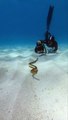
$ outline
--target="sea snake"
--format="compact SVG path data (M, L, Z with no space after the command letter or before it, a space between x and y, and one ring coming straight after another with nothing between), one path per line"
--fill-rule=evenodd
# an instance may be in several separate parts
M39 79L35 77L35 73L36 75L38 71L38 68L34 65L32 65L38 61L38 57L37 59L29 63L29 67L33 69L31 69L32 76L34 79L39 80Z
M36 60L29 63L29 67L33 69L31 69L32 76L34 79L39 80L39 79L35 77L36 73L37 75L38 69L35 65L32 65L37 62L39 58L40 57L44 55L46 55L45 51L44 53L43 53L40 55L39 56Z

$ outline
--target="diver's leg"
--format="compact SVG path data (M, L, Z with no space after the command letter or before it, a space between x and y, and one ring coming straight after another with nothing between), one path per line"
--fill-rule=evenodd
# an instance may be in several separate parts
M56 52L58 49L58 44L55 40L54 43L53 52Z

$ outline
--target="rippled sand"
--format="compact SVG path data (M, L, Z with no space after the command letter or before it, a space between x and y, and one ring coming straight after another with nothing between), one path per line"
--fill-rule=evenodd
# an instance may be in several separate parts
M0 120L67 120L68 99L68 51L67 49L63 51L59 51L55 54L49 54L41 56L38 55L34 53L32 47L31 49L27 49L18 48L14 49L1 49L0 52ZM38 69L38 74L37 72L36 76L39 80L34 79L33 80L32 75L30 72L31 68L30 70L28 63L36 59L38 56L39 58L39 60L34 64L36 65Z

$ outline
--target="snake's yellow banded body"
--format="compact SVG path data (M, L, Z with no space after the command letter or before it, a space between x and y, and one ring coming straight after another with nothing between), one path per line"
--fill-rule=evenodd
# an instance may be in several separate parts
M32 76L36 79L38 79L33 76L36 74L37 74L38 70L36 66L34 65L32 65L38 61L38 57L36 60L29 63L29 67L33 69L31 69Z

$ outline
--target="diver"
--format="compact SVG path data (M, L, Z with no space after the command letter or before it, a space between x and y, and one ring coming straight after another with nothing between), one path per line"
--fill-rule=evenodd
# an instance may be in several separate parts
M41 42L44 40L41 40L37 41L35 49L35 52L39 54L42 53L46 53L46 49L44 43L45 42Z
M54 36L53 35L52 36L50 32L46 31L45 36L45 40L42 41L43 43L47 45L47 47L50 47L51 49L49 52L55 53L58 49L58 45L57 41L56 41Z
M48 49L50 48L50 51L49 49L48 52L49 53L55 53L58 49L58 45L57 41L56 41L54 36L50 34L52 33L49 32L51 22L52 20L54 8L54 6L50 5L47 17L46 28L47 30L45 34L45 39L43 40L38 41L35 48L35 52L38 53L45 53L43 52L47 53L47 51L46 47L48 47Z
M57 41L56 41L54 36L53 35L52 36L50 32L46 31L45 35L45 39L43 40L41 40L37 41L35 49L35 52L40 54L41 53L47 53L47 51L46 47L47 45L47 47L51 49L48 50L48 53L56 53L56 52L58 49L58 45ZM45 47L45 43L46 45Z

